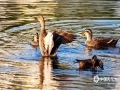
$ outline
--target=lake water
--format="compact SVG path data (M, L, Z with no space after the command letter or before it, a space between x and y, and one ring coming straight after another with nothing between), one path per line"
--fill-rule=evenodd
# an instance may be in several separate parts
M118 0L60 0L0 0L0 90L120 90L120 41L118 41L116 48L110 48L106 50L88 50L85 46L84 42L86 39L86 37L79 37L79 33L83 33L84 29L88 28L92 29L93 33L93 37L101 36L117 38L120 39L120 1ZM40 30L40 25L38 21L34 20L34 18L40 15L44 16L45 20L45 26L47 31L62 30L72 33L78 36L73 42L66 45L61 45L57 53L57 58L49 58L42 57L38 46L36 51L30 44L30 40L31 42L34 36L31 36ZM104 70L98 70L97 72L93 72L90 70L84 71L79 71L78 68L79 68L78 63L75 63L77 59L85 59L92 58L93 55L97 55L97 57L103 61L104 65Z

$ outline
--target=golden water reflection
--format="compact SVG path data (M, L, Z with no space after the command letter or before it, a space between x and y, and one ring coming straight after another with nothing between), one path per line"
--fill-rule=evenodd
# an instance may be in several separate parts
M0 70L1 68L0 76L1 80L0 78L0 88L4 90L7 89L11 90L16 89L14 90L18 89L22 89L27 90L30 88L34 88L38 87L39 83L39 71L38 67L37 62L32 62L32 63L27 61L15 60L14 61L10 60L6 59L8 60L0 60Z
M58 85L59 87L59 83L57 81L53 80L52 73L53 66L52 68L53 64L53 59L52 61L51 57L40 57L39 63L40 71L40 89L45 90L58 90L57 87Z
M1 69L0 76L0 88L3 89L8 89L13 90L13 89L17 90L15 89L29 90L30 88L32 89L51 90L58 90L59 83L58 82L54 80L52 73L53 69L53 60L49 57L40 57L39 62L35 62L21 61L17 60L19 61L14 61L14 64L13 61L9 60L10 61L6 60L0 60L0 71Z

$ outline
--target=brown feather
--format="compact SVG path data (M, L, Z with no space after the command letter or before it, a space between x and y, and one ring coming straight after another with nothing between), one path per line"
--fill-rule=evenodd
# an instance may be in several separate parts
M103 69L103 62L102 61L98 59L96 55L95 54L92 58L92 59L79 60L75 60L77 61L79 65L79 69L90 69L88 68L96 69L94 68L99 67Z
M75 39L75 36L72 34L65 32L61 30L57 30L59 31L55 31L54 34L58 34L56 35L60 36L61 40L62 40L62 44L70 43L71 42Z
M39 37L37 32L34 36L34 37L30 44L33 46L38 46L39 44L38 36Z
M50 56L55 54L57 50L61 44L64 44L72 42L75 37L73 34L68 33L61 30L55 31L51 34L53 34L53 38L52 38L54 43L54 47L52 49L50 53L50 55L49 54L47 49L46 51L44 39L45 38L47 34L45 28L45 22L43 17L42 16L38 16L37 19L40 23L41 25L41 29L39 35L39 44L42 56Z
M99 49L104 49L110 47L115 47L117 42L118 42L118 39L111 38L101 37L97 37L92 40L92 31L90 29L87 29L83 32L85 33L83 34L87 36L87 41L86 39L85 44L89 47L93 47Z

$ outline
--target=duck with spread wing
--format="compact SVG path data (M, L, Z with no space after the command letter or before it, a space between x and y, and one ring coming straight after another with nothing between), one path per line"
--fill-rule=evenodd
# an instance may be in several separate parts
M48 34L45 29L45 21L43 17L44 16L38 16L36 19L40 22L41 26L41 29L39 33L39 45L42 56L56 56L56 52L61 44L64 44L72 42L75 38L75 35L71 34L67 32L65 32L61 30L54 31L52 34L52 32L48 32Z

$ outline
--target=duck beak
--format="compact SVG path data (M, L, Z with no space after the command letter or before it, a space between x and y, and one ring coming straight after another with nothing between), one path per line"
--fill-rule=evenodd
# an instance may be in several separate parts
M78 34L81 36L85 36L85 33L80 33L82 34Z

